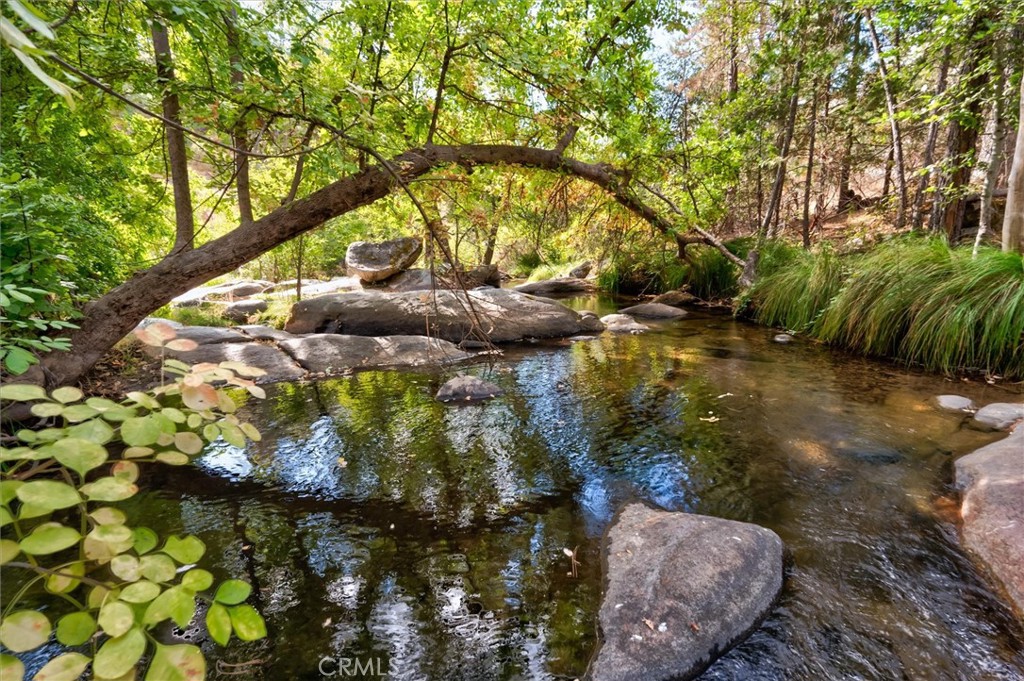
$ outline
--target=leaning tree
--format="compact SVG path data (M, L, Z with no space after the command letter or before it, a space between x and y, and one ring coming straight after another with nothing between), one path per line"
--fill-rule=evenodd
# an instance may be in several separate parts
M654 0L428 0L416 3L387 0L357 0L319 5L302 0L273 0L257 5L226 0L115 0L80 4L71 0L51 42L45 25L23 33L49 52L36 60L77 88L78 107L100 107L113 120L153 127L160 144L144 150L170 181L174 237L164 256L85 306L79 328L71 333L71 352L45 354L34 378L52 385L75 382L143 318L182 293L341 216L400 191L415 205L443 257L452 258L445 239L437 238L437 218L417 197L417 185L441 170L469 174L478 166L521 166L590 181L680 246L702 242L719 248L736 264L743 265L706 229L681 225L672 187L656 161L671 140L657 113L656 84L649 59L651 27L679 20L673 3ZM216 238L208 238L210 216L229 208L237 225ZM195 206L199 186L210 194Z

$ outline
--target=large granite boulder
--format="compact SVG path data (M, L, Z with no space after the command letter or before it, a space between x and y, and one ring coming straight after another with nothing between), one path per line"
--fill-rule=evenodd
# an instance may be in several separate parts
M354 277L338 277L325 282L311 283L307 285L304 281L301 291L302 296L306 298L344 291L360 290L362 286L361 279ZM266 298L283 299L295 297L294 281L290 287L276 288L272 291L265 294Z
M436 395L436 399L442 402L477 402L495 397L505 392L499 386L471 375L460 375L448 381L441 387Z
M427 334L457 343L471 337L474 321L479 320L480 329L493 342L509 342L532 338L573 336L588 328L579 314L555 301L524 294L512 290L489 288L464 292L446 290L387 293L368 290L304 300L294 305L285 330L291 333L334 333L367 336Z
M958 459L955 463L957 485L962 491L962 539L967 550L977 556L991 574L1004 588L1019 616L1024 617L1024 427L1018 427L1010 436Z
M437 279L429 269L421 269L417 268L404 271L388 279L383 283L384 287L382 290L393 292L401 292L431 290L440 287Z
M658 511L636 503L624 508L605 540L607 588L598 614L603 642L592 667L591 681L684 680L696 677L720 656L746 637L767 616L783 586L783 545L776 533L756 525L691 514Z
M969 398L963 396L950 394L936 396L936 402L939 408L944 410L962 412L970 412L976 409L974 402Z
M213 301L233 301L263 292L273 286L272 282L261 280L243 280L212 286L198 287L172 299L171 305L178 307L198 306L204 302Z
M970 425L982 430L1007 430L1015 423L1024 419L1024 403L1019 404L1013 403L992 403L981 408L974 415Z
M678 319L686 316L687 312L679 308L665 304L653 302L655 303L643 303L620 309L620 313L635 317L659 319Z
M372 337L329 334L314 334L281 341L277 344L308 371L330 373L348 369L374 367L415 366L430 364L449 364L467 359L472 356L447 341L420 335L399 335Z
M177 330L177 338L191 340L197 344L193 350L179 350L163 349L147 345L143 346L144 351L151 356L159 358L161 354L193 365L203 363L218 364L225 361L240 362L250 366L262 369L266 372L264 376L257 378L257 382L268 382L294 380L304 377L306 373L291 357L274 345L255 342L253 338L229 329L210 327L185 327Z
M347 249L345 261L348 275L358 277L364 282L371 283L385 280L411 267L422 251L422 240L415 237L403 237L383 242L354 242Z
M593 267L593 263L588 260L573 268L568 274L569 278L583 279L587 278Z
M524 293L541 296L573 295L595 291L595 285L591 282L583 279L567 277L569 278L558 278L526 283L515 286L514 290Z

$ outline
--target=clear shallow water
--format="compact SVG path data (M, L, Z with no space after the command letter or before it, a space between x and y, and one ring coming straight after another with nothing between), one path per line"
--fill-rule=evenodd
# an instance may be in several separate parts
M961 427L961 418L932 409L928 399L945 391L966 394L984 402L1007 398L1001 389L950 382L801 343L783 347L769 342L774 332L719 316L693 314L684 321L658 324L650 334L508 348L503 358L467 369L505 387L506 396L478 406L444 407L431 397L452 373L370 372L314 384L276 386L265 401L249 401L246 415L262 429L264 440L244 451L225 445L210 448L195 469L158 469L150 475L136 511L156 514L163 530L197 532L210 546L210 560L255 582L271 631L268 641L207 653L228 665L261 659L246 677L316 679L322 657L376 659L394 679L576 678L584 673L596 644L595 619L601 593L600 539L620 504L637 498L661 507L755 522L777 531L790 553L785 589L776 610L760 629L706 672L703 679L1024 679L1024 639L1021 629L957 546L950 483L954 458L994 439ZM578 547L579 577L570 577L565 548ZM610 302L577 298L573 306L609 308Z

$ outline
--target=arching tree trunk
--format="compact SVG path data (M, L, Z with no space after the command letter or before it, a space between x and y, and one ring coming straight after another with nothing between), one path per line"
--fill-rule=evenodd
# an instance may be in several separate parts
M194 287L232 270L266 252L323 224L328 220L370 204L388 195L400 184L423 175L440 165L514 165L570 174L603 187L616 201L666 235L680 240L675 225L637 198L629 188L623 174L607 164L592 164L568 158L554 150L503 145L433 146L411 150L390 160L386 167L378 164L337 181L301 199L296 200L195 249L175 252L148 270L142 271L86 307L80 328L71 334L72 352L49 352L40 362L47 385L74 383L147 315ZM743 262L727 251L720 241L697 227L698 239L721 250L734 264Z
M892 142L892 153L894 157L899 194L899 207L895 225L896 229L902 229L905 220L907 200L907 193L904 158L901 134L897 117L896 102L890 82L889 72L883 56L880 41L870 10L864 10L881 76L885 95L887 110L890 123Z

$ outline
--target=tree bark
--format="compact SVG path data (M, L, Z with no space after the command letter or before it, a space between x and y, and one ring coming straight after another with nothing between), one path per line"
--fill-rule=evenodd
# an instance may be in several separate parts
M998 40L993 47L993 66L994 70L992 119L993 123L993 134L992 151L986 171L986 178L981 199L979 224L971 257L976 257L986 236L991 230L993 207L993 197L999 174L1005 142L1005 90L1006 80L1002 60L1003 49Z
M875 25L869 9L864 11L866 17L882 80L890 123L892 142L892 146L897 174L898 187L900 192L898 213L895 225L896 229L902 229L905 221L907 198L907 193L904 158L901 135L896 111L897 107L890 83L889 72L882 54L881 45Z
M856 121L854 112L859 105L858 97L861 72L861 42L860 38L861 16L858 12L854 21L852 33L853 44L851 50L850 64L845 87L846 110L844 125L846 133L842 158L839 171L838 186L837 211L841 212L852 207L854 195L850 188L853 161L852 161L855 136Z
M178 128L165 124L165 130L175 210L175 240L172 250L172 254L192 249L194 236L194 221L188 171L188 161L184 133ZM151 31L156 63L157 79L163 92L162 106L164 117L180 125L180 104L178 96L172 87L175 78L167 28L158 21L154 20Z
M592 164L564 157L555 150L502 145L433 146L411 150L389 160L387 169L379 164L341 179L301 199L290 202L252 222L240 226L223 236L192 250L174 252L149 269L140 272L86 307L80 328L71 333L72 352L46 353L41 362L47 385L73 384L115 344L132 330L148 314L171 301L175 297L211 279L231 271L279 245L321 225L328 220L384 198L399 185L395 175L405 184L441 165L513 165L569 174L603 187L620 204L649 223L662 233L680 240L675 225L638 199L627 186L623 173L606 164ZM713 235L694 227L701 240L729 253ZM730 261L743 263L729 252Z
M1024 252L1024 79L1022 77L1020 97L1020 116L1012 164L1008 184L1008 191L1002 230L1002 249L1007 252Z
M796 116L799 100L799 87L803 66L802 58L796 64L793 78L792 89L785 128L783 133L780 153L781 157L777 169L767 210L760 231L769 238L775 237L777 230L773 226L772 222L776 212L780 210L781 199L785 177L788 156L794 132Z
M232 135L232 143L236 150L234 154L235 168L235 181L240 220L243 224L254 220L251 197L249 170L248 144L245 121L245 110L242 110L236 120ZM245 78L236 26L237 22L237 10L233 6L224 16L229 53L230 77L233 89L238 95L242 94Z
M812 189L817 116L818 96L818 87L816 82L812 92L811 112L809 127L808 155L803 200L802 241L805 249L809 249L811 244L810 239L810 200Z
M912 214L912 229L919 230L923 227L923 212L924 196L930 183L936 180L938 173L938 168L930 168L934 161L934 154L939 132L939 118L934 115L934 119L930 122L928 135L922 161L923 171L919 180L914 202ZM951 55L951 48L948 44L944 49L933 99L939 99L945 92Z

